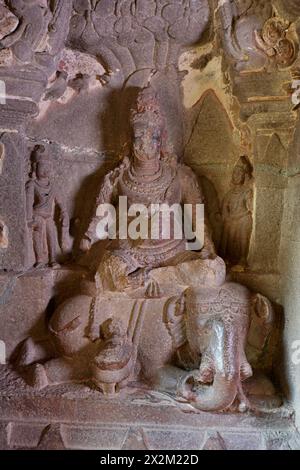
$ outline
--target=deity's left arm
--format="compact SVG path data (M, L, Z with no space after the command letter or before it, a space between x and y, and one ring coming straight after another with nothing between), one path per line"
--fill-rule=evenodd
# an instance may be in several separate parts
M54 187L54 202L55 206L57 206L60 212L60 221L62 230L61 231L61 247L63 251L67 251L70 246L70 236L69 232L70 224L70 220L64 198L62 197L60 192L58 188Z
M55 198L55 203L59 209L60 213L60 218L62 225L64 228L68 228L69 226L69 217L65 202L63 198L60 193L60 191L56 188L54 188Z
M195 174L188 166L182 165L179 171L179 175L182 193L182 204L190 204L193 206L192 211L192 220L193 232L196 228L196 204L205 204L205 199L197 178ZM215 257L216 255L214 244L211 237L211 232L204 208L204 245L202 251L207 253L209 257Z

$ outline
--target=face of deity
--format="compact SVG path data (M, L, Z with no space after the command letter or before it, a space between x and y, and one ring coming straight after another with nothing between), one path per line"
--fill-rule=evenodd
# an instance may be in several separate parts
M244 168L240 166L236 166L233 171L232 178L232 183L235 185L242 185L244 182L246 173Z
M40 161L37 166L36 173L38 179L44 179L49 177L50 175L51 170L50 165L48 162L44 161Z
M135 123L133 130L133 149L134 157L140 161L144 161L159 160L160 156L161 144L161 133L160 129L156 126L151 126L151 123L147 124L143 123Z

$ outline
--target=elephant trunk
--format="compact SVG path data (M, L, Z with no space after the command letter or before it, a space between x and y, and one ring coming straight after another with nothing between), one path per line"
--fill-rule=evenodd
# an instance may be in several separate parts
M227 378L224 375L216 374L212 385L200 385L198 389L194 392L193 387L195 383L194 376L197 371L191 372L187 372L173 366L166 366L159 369L156 374L153 385L159 390L175 396L179 396L185 398L196 408L203 411L220 411L229 407L235 399L237 394L237 377Z
M236 378L232 378L228 379L220 374L216 374L212 385L201 385L195 394L193 401L193 406L198 409L204 411L220 411L225 409L229 407L234 401L236 397L237 393L237 382Z

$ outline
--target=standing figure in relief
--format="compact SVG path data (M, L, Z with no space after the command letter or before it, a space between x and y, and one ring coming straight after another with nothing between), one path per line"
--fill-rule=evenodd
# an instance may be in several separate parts
M56 227L54 218L56 206L58 206L60 213L60 220L62 228L62 249L66 248L69 224L69 217L60 196L59 192L51 180L51 162L44 154L45 148L42 146L37 146L34 151L36 170L34 175L28 182L26 186L27 204L27 215L28 227L32 230L33 246L35 257L35 267L42 267L48 264L52 267L56 267L58 265L56 261L56 250L57 246Z
M232 176L232 188L225 196L222 209L223 227L223 231L221 245L221 253L224 258L232 264L246 267L252 230L253 222L253 175L252 177L253 170L252 166L246 156L241 156L234 169Z

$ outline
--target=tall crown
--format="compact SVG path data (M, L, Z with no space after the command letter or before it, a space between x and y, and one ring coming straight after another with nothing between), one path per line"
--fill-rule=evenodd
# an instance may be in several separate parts
M252 176L253 171L253 167L249 160L247 156L241 156L238 161L236 165L236 166L241 168L250 176Z
M36 145L33 150L32 155L32 162L38 164L36 163L43 162L51 162L51 158L46 154L46 150L44 146L42 145Z
M157 126L162 132L164 127L164 121L161 110L159 102L157 95L151 86L148 86L140 91L137 97L136 106L131 111L131 116L130 120L133 127L138 124L144 124L151 125L151 127Z

